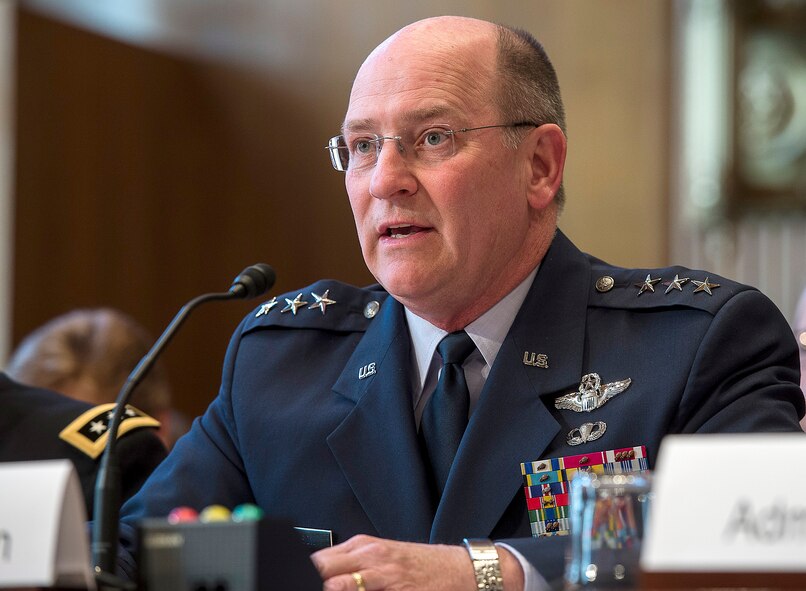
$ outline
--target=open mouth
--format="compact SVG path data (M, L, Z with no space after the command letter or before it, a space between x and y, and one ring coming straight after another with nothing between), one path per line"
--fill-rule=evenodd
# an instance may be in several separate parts
M391 226L386 229L385 235L392 238L403 238L427 230L425 228L409 225L399 225L397 226Z

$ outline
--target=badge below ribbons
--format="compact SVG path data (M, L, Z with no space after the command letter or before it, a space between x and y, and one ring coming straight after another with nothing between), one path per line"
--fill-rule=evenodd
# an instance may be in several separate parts
M637 446L527 462L521 464L527 508L533 537L540 537L552 535L566 535L570 534L569 511L569 483L578 472L583 471L599 474L616 474L649 470L645 446Z

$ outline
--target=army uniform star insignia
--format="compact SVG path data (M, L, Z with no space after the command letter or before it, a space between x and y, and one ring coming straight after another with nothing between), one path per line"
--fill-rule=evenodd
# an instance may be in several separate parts
M92 421L90 424L89 431L96 434L101 434L107 430L107 424L104 422L99 420L97 421Z
M673 280L668 282L664 282L665 285L669 285L665 291L665 295L676 289L677 290L682 291L682 286L689 281L689 278L680 278L678 274L676 274Z
M98 458L105 448L108 437L109 424L115 409L115 403L106 403L87 410L65 427L59 434L59 438L94 459ZM145 427L159 427L160 423L151 417L134 408L127 405L121 416L118 433L118 438L130 431Z
M300 293L293 299L285 298L287 305L280 312L283 313L291 311L293 315L296 315L299 308L306 306L309 302L302 299L302 293Z
M694 293L701 292L706 292L709 296L713 294L711 290L720 287L720 284L710 283L708 276L704 281L700 281L692 280L693 285L694 284L698 286L694 289Z
M635 283L634 286L640 288L637 295L639 296L645 292L648 291L654 292L654 285L662 280L661 278L651 279L651 275L648 273L643 283Z
M273 297L271 300L261 305L260 309L258 311L254 317L258 317L268 314L270 310L278 304L276 297Z
M326 290L323 295L319 296L318 294L311 292L311 294L314 298L316 300L314 304L310 305L308 309L320 308L322 315L325 315L327 306L335 304L338 302L328 298L329 290Z
M555 399L555 408L570 410L577 412L590 412L599 408L611 399L628 388L631 383L630 378L602 385L600 376L596 373L583 375L578 391L569 393Z

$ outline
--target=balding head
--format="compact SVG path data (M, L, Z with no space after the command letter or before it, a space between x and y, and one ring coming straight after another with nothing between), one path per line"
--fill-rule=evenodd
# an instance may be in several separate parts
M557 125L543 125L543 120L514 120L502 109L516 93L502 91L501 65L511 65L512 59L502 60L502 28L487 22L461 17L437 17L411 24L385 40L367 58L356 75L343 127L347 187L366 264L381 284L414 313L449 331L464 327L497 302L528 276L547 250L556 228L557 207L553 199L560 187L565 153L565 137ZM509 58L527 45L515 34Z
M406 51L425 51L429 50L450 52L463 49L478 42L483 43L487 42L495 44L497 25L482 20L465 17L451 16L438 16L417 21L398 30L377 46L365 61L369 61L395 47L401 47Z
M472 89L478 94L477 99L496 105L500 120L513 123L530 121L554 124L566 133L565 113L556 72L542 44L527 31L468 17L438 16L415 22L394 33L373 50L362 66L356 79L377 60L394 60L396 55L416 52L433 54L439 60L454 63L465 71L472 81ZM517 145L524 133L524 128L515 128L504 131L504 137L510 147ZM562 184L554 198L559 210L563 208L565 197Z
M366 83L370 82L373 88L385 83L389 85L387 91L392 92L407 81L400 78L387 77L386 73L396 73L398 64L402 67L411 63L411 57L416 55L420 69L432 67L432 77L423 79L424 84L438 86L448 81L446 77L453 79L462 90L473 95L474 100L489 101L496 67L496 26L484 21L463 17L441 16L418 21L394 33L374 49L366 59L357 73L350 98L350 104L365 97L361 94L367 91Z

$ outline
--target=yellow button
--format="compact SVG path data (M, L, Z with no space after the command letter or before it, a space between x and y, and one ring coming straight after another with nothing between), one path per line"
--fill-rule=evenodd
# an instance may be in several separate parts
M215 522L230 521L231 511L222 505L210 505L202 510L199 516L199 521L206 523Z

